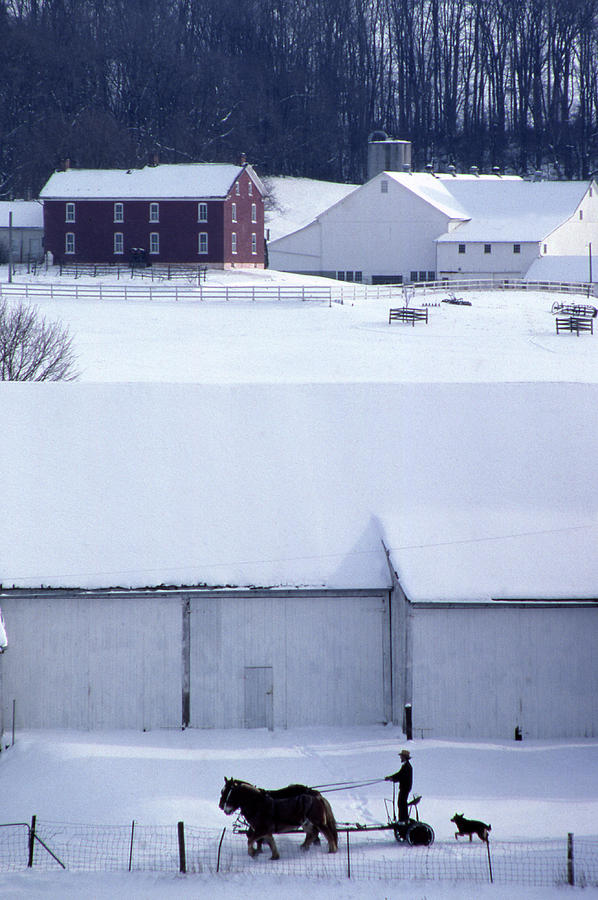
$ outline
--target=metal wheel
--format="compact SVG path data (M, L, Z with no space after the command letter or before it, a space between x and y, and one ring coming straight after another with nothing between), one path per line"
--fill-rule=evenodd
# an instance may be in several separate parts
M429 846L433 843L435 836L434 832L431 826L423 822L417 822L409 826L406 837L407 842L412 846Z
M398 826L395 826L393 830L394 832L394 836L396 841L402 843L405 841L404 834L404 827L402 828ZM402 836L401 831L403 831L403 835Z

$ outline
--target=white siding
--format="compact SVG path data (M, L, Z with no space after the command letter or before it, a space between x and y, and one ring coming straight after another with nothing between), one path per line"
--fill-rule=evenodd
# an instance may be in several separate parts
M3 611L11 643L3 659L4 677L4 719L9 722L12 700L16 700L16 727L43 728L146 728L181 725L181 600L175 596L119 597L61 597L50 594L45 596L3 598Z
M244 679L247 667L271 667L273 678L273 725L278 728L317 725L359 725L385 721L386 642L388 633L386 596L256 596L193 597L191 603L191 663L190 667L191 725L197 727L244 727L246 720Z
M423 736L513 738L517 725L528 738L563 738L577 736L598 737L598 666L595 661L595 650L598 640L598 608L577 607L539 608L497 606L489 608L467 607L451 608L413 607L413 716L415 733L424 728Z

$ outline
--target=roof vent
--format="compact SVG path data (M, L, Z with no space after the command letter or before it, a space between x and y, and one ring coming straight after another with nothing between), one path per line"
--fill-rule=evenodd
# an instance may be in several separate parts
M498 177L501 177L501 173L500 168L499 166L494 166L492 170L493 174Z
M426 172L430 174L434 174L434 166L432 162L430 162L426 164Z
M448 166L448 173L454 177L456 177L456 166L452 164Z
M543 174L541 170L536 170L534 173L533 177L533 181L535 182L539 182L543 181Z
M470 170L470 174L474 175L475 177L479 177L479 170L477 166L471 166Z

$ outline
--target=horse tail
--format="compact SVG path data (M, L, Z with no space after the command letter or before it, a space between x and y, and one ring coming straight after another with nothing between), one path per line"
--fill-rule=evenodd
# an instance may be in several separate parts
M324 797L320 795L320 797L324 811L324 821L325 827L329 833L325 835L329 840L331 839L335 847L338 847L338 833L337 824L329 801Z

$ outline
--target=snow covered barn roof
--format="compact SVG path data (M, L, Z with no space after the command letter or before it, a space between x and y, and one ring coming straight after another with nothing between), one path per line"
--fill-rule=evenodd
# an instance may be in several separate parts
M16 201L0 201L0 228L9 228L9 215L12 211L12 224L14 228L34 228L43 229L43 205L37 201L14 200Z
M464 222L452 231L438 238L439 242L485 241L534 242L542 240L574 214L589 189L588 182L533 182L516 179L504 179L495 177L480 182L457 179L443 182L454 198L467 212L468 221Z
M40 193L40 198L44 200L111 199L205 199L226 197L232 185L245 168L262 194L265 189L251 166L243 166L215 163L195 163L191 164L164 164L129 170L73 169L53 173Z
M272 197L273 205L267 210L265 223L270 232L270 239L275 240L302 228L310 223L327 209L341 200L358 187L357 185L332 182L319 181L311 179L282 176L272 176L265 179L266 186Z
M8 476L2 489L7 514L0 519L0 583L5 587L140 587L164 584L251 587L387 588L392 584L382 544L384 540L408 597L418 601L536 598L588 599L598 596L598 481L591 476L598 436L598 384L240 384L227 386L182 384L26 384L3 382L1 388L4 425L0 461Z

